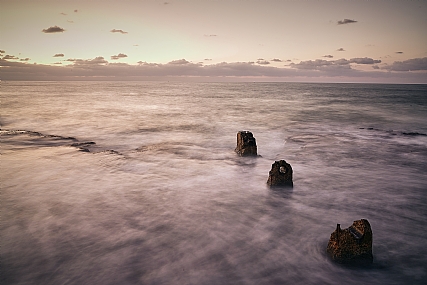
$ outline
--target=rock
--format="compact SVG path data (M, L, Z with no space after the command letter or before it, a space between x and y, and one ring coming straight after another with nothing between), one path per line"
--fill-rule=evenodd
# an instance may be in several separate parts
M289 164L284 160L279 160L281 161L276 161L272 164L272 168L269 173L269 178L268 176L267 184L271 187L281 187L286 186L293 187L293 183L292 179L293 171L291 165Z
M373 263L372 244L372 231L369 223L366 219L362 219L353 222L353 224L349 228L342 230L339 223L336 229L331 235L327 248L328 255L335 261L339 263L347 264L367 265Z
M71 144L72 147L77 147L80 151L85 152L90 152L89 146L97 144L94 142L79 142Z
M235 150L239 156L257 156L257 147L255 138L254 138L252 133L248 131L239 131L237 134L237 146Z

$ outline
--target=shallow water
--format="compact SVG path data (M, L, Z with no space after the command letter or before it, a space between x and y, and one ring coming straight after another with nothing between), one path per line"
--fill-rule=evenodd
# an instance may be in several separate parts
M427 210L427 85L304 84L284 83L225 83L120 82L3 82L1 90L1 208L1 268L4 284L348 284L422 284L427 277L427 238L425 233ZM354 268L337 265L328 259L325 252L329 237L339 222L344 229L360 218L368 219L372 227L374 262L369 268ZM271 190L266 184L271 163L284 158L294 170L294 185L293 189ZM240 130L250 130L257 139L259 158L242 158L235 155L236 133ZM27 130L18 133L9 130ZM75 145L87 142L96 144Z

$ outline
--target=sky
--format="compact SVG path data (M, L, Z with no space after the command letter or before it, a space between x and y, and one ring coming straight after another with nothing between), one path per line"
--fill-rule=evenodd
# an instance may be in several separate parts
M166 0L84 0L0 0L0 80L171 80L218 81L353 82L392 83L427 83L427 1L421 0Z

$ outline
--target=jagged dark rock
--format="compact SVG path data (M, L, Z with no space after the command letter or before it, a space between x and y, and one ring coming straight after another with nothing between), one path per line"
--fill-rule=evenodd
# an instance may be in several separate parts
M70 145L73 147L75 147L79 149L80 151L85 152L90 152L89 146L97 144L94 142L77 142L79 143L74 143Z
M0 129L0 134L3 135L25 135L36 136L44 138L50 138L62 140L68 140L77 141L77 139L73 137L66 137L55 135L46 135L39 132L24 130L6 130Z
M71 146L76 147L82 147L97 144L94 142L79 142L71 144Z
M284 160L279 160L281 161L276 161L272 164L272 168L269 173L269 178L268 176L267 184L271 187L293 187L293 180L292 182L293 171L291 165L289 164Z
M410 136L427 136L427 134L416 132L402 132L403 135Z
M237 134L237 146L235 150L238 155L243 156L257 156L257 147L255 138L254 138L252 133L248 131L239 131Z
M343 264L364 265L370 265L373 261L372 246L373 240L371 227L369 223L366 219L362 219L353 222L353 223L349 228L342 230L339 223L336 229L331 235L327 248L327 252L333 261Z

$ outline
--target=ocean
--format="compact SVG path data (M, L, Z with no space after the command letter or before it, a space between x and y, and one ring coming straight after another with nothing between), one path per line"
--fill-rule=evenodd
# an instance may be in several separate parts
M1 107L1 177L0 261L2 284L424 284L427 276L427 85L271 83L104 82L2 82L0 91ZM372 266L356 267L341 265L331 261L325 252L328 241L338 222L343 229L362 218L368 220L372 227L374 260ZM272 164L278 160L286 160L293 168L293 188L270 189L266 183ZM257 143L259 157L239 157L235 152L237 131L252 131Z

